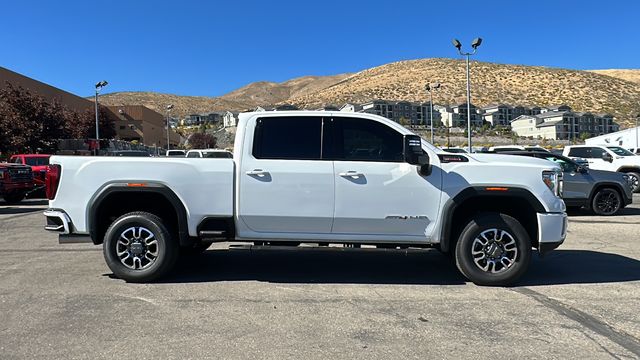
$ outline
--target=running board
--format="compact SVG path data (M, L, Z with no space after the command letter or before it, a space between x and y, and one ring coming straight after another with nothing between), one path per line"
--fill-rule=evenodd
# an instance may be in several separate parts
M226 231L210 230L203 230L198 233L198 234L201 239L206 240L216 240L223 241L228 240L227 233Z

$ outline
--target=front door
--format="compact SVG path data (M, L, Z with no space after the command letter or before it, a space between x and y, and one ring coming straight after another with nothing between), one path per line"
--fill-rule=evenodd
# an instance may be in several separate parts
M247 152L243 154L239 176L239 202L238 213L242 222L252 231L259 233L289 233L326 234L331 232L334 207L334 189L333 162L329 160L321 160L322 142L322 117L288 117L263 117L248 126L244 141L252 141L252 146L245 146Z
M403 241L423 240L430 237L435 224L440 198L441 173L438 167L433 167L433 173L425 177L419 174L416 166L404 162L403 149L403 135L394 129L374 119L346 118L332 118L333 150L335 186L335 212L333 228L333 234L357 234L386 238L392 241Z

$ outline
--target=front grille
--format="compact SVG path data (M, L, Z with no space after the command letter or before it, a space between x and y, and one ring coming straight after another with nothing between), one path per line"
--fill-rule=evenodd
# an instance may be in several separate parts
M12 180L19 181L29 181L33 179L33 177L31 169L26 168L24 169L9 169L9 174Z

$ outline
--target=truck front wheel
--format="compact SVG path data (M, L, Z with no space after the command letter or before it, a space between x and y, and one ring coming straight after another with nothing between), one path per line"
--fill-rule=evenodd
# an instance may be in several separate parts
M163 223L162 219L152 214L145 212L133 212L121 216L112 223L105 233L103 250L105 259L109 268L113 271L114 275L128 282L148 282L158 279L172 269L176 261L179 250L178 242L173 239Z
M466 226L459 237L455 250L456 265L463 275L477 285L498 286L505 286L513 284L527 269L531 258L531 241L526 231L520 223L512 217L504 214L494 213L476 215Z

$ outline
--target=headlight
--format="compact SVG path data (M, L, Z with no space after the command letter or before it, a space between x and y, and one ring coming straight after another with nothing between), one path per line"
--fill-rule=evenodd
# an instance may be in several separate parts
M559 170L557 171L543 171L542 175L542 179L545 184L557 197L562 197L563 187L563 183L562 174Z

